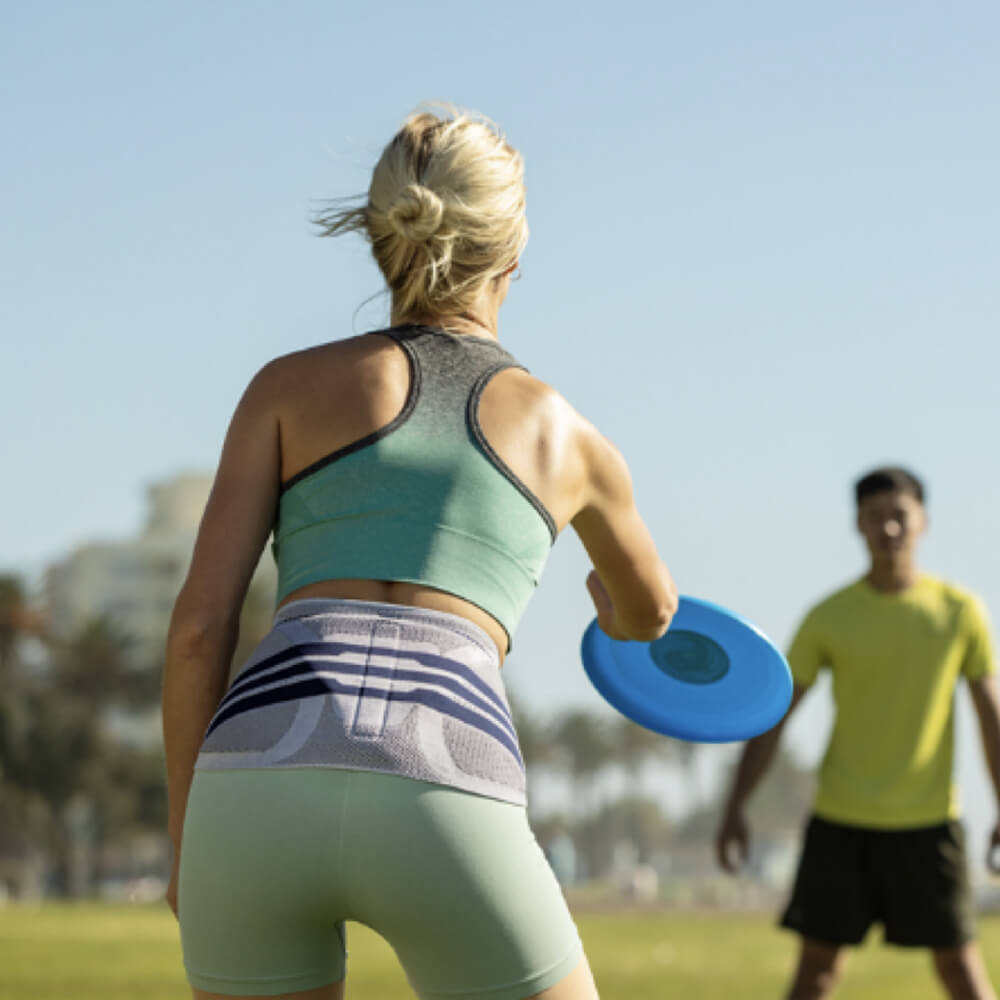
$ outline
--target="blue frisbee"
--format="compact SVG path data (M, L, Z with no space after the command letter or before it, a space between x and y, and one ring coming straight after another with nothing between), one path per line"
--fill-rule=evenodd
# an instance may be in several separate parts
M726 742L747 740L774 727L786 713L792 696L792 677L783 654L759 628L728 609L697 598L682 596L668 632L653 642L615 640L603 633L595 618L585 630L581 651L585 671L598 692L618 711L649 730L693 742Z

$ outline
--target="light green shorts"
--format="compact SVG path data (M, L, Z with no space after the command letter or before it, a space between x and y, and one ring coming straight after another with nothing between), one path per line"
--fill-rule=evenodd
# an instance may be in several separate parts
M196 771L189 798L182 841L179 900L184 959L191 985L206 991L241 996L266 996L311 989L341 980L345 974L344 920L359 921L383 936L394 949L416 993L426 1000L520 1000L555 984L571 972L582 958L581 943L559 887L528 825L523 807L441 786L380 773L304 767Z

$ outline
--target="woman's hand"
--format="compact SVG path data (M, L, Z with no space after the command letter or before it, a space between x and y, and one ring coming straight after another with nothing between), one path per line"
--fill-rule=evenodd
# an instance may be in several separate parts
M592 569L586 578L586 584L596 611L598 623L601 630L610 637L616 639L628 639L617 626L616 613L611 598L596 571Z
M172 866L168 886L166 890L166 900L168 905L175 916L178 917L178 890L179 868L179 858L176 854Z

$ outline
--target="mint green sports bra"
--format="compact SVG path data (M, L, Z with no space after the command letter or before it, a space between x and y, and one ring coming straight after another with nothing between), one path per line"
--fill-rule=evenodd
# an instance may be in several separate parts
M409 394L400 414L389 425L317 461L283 484L273 543L278 569L278 601L304 585L325 580L352 578L412 582L451 593L482 608L501 624L510 638L539 580L557 531L552 516L487 443L478 421L478 400L490 379L505 368L522 367L495 341L413 325L378 331L398 343L408 356L411 374Z

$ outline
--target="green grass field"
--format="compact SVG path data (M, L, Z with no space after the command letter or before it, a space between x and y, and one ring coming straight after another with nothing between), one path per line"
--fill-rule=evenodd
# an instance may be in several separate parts
M795 938L774 929L768 914L642 911L607 913L580 913L577 919L604 999L767 1000L780 997L794 954ZM0 1000L183 1000L189 996L182 973L176 926L170 914L162 907L82 905L48 905L38 908L11 906L0 910ZM941 997L925 955L886 949L874 941L852 956L837 1000L930 1000ZM350 924L348 994L353 1000L401 1000L412 996L388 946L368 929ZM1000 980L1000 916L981 920L982 946L995 981Z

